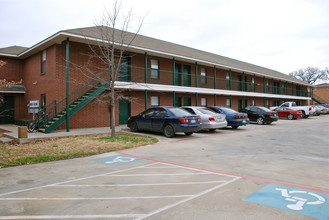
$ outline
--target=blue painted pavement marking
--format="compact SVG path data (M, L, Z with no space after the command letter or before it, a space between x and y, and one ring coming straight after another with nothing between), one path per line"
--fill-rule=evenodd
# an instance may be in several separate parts
M114 156L101 158L93 159L93 161L94 161L108 165L113 166L115 166L129 163L144 160L139 158L127 156L125 155L119 154Z
M329 195L327 194L312 191L298 188L280 185L274 184L270 184L265 187L254 193L245 198L244 200L285 210L290 211L307 216L323 220L327 220L329 217Z

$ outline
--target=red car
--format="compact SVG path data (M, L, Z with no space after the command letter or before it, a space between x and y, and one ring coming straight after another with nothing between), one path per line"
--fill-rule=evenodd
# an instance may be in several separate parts
M303 116L302 112L299 110L293 110L289 108L285 107L279 107L273 110L277 112L277 113L280 118L288 118L289 120L296 119Z

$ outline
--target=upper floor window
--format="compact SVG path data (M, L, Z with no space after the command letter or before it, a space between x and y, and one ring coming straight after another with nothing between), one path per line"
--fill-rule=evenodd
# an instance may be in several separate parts
M158 60L156 60L152 59L151 62L151 78L154 79L159 79L159 65Z
M45 73L46 71L46 50L43 50L41 54L41 73Z
M228 88L230 85L230 73L226 73L226 84Z
M201 68L201 82L202 84L206 84L207 83L206 70L205 68Z

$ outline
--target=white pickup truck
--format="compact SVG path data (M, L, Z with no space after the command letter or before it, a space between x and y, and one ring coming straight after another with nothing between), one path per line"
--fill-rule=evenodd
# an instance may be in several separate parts
M275 108L282 107L286 107L294 110L298 110L302 111L303 115L302 117L304 118L308 118L309 116L314 114L315 112L315 111L312 106L297 106L295 102L285 102L279 106L270 107L271 110L274 110Z

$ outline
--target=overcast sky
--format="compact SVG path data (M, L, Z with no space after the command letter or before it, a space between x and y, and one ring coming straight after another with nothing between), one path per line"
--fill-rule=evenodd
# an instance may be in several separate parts
M286 74L295 70L312 66L322 69L329 66L329 0L160 0L122 0L122 7L128 11L131 7L135 17L142 17L146 15L140 34L164 40L247 62L279 71ZM83 27L93 26L103 13L105 7L112 8L113 0L0 0L0 48L16 45L30 47L53 34L61 30Z

